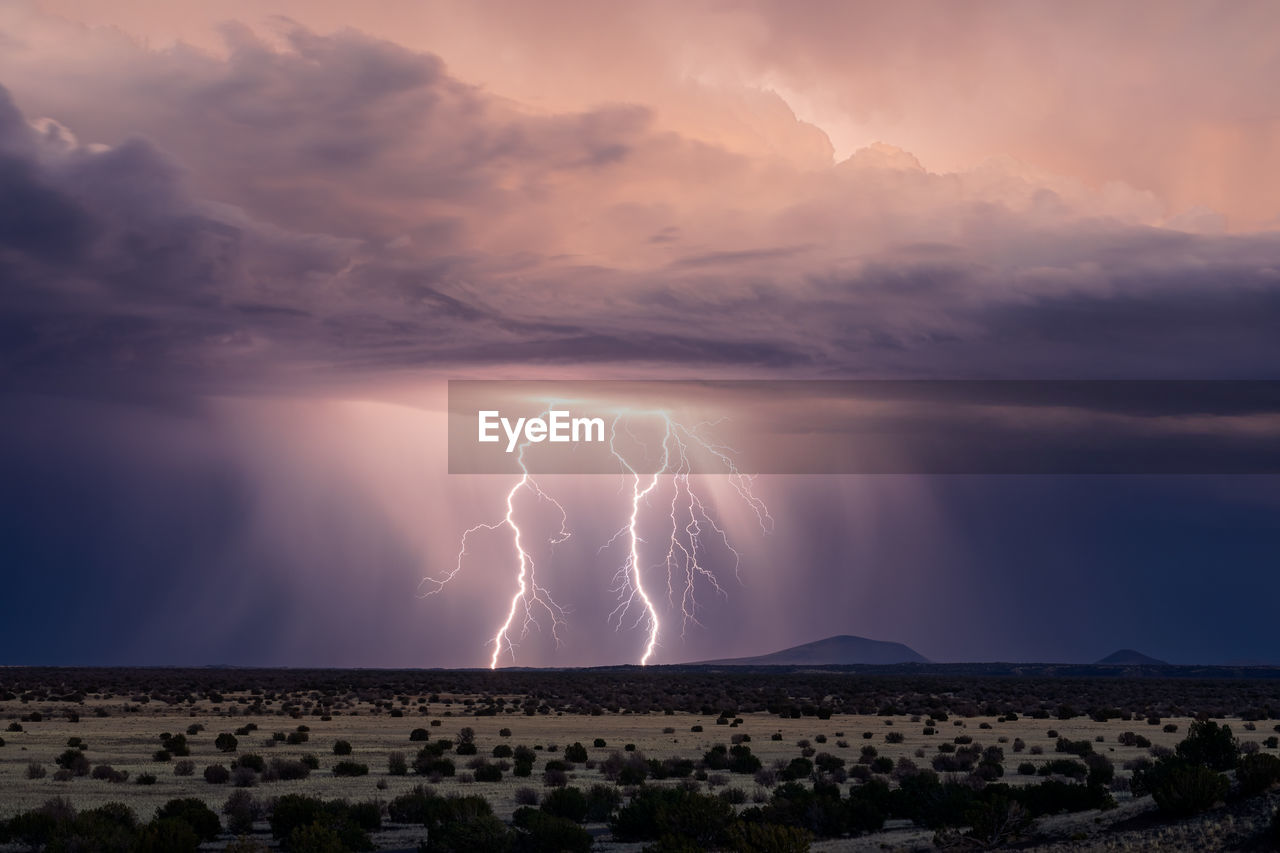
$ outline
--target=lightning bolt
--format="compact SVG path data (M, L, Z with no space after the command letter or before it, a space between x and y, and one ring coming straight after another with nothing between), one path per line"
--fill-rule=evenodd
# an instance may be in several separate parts
M617 603L607 618L620 631L629 620L631 629L643 629L646 641L638 663L647 666L658 645L662 623L653 596L646 587L641 554L640 518L652 495L659 493L664 476L670 479L671 498L666 510L669 523L665 555L653 567L665 569L668 604L681 610L681 638L685 638L690 624L700 625L697 591L699 584L726 598L728 593L708 563L708 540L713 538L733 557L735 578L740 582L741 557L693 485L693 456L703 454L724 471L733 490L754 513L763 533L771 532L774 521L765 503L753 493L754 478L736 468L733 449L703 435L720 421L705 421L688 428L663 411L626 412L627 416L657 418L661 426L660 463L651 475L642 473L618 444L620 428L636 445L644 446L620 411L611 421L608 445L630 487L630 512L625 524L598 550L602 553L623 539L628 551L613 580ZM519 640L523 640L533 628L540 628L538 614L545 613L551 620L550 632L558 648L565 611L537 580L534 560L523 543L524 534L517 520L516 498L524 491L553 505L560 514L560 530L548 540L553 545L568 540L567 513L562 505L544 491L530 473L524 459L529 441L519 444L517 459L522 475L506 493L504 517L496 521L476 524L463 532L454 568L440 577L425 577L420 586L428 586L423 598L440 593L462 570L473 535L509 529L515 558L515 588L504 620L493 635L490 668L495 670L505 651L514 662L518 641L512 638L519 620Z
M647 623L647 641L639 664L646 665L656 646L660 623L656 607L644 587L640 567L639 549L640 539L637 529L641 501L656 488L661 473L668 467L670 458L669 434L663 439L663 464L651 477L647 486L641 488L642 477L616 446L617 428L622 415L617 415L611 423L610 450L633 479L630 520L624 528L629 541L629 552L623 565L615 575L616 590L619 597L619 604L610 615L620 629L625 615L635 603L637 598L642 602L641 611L633 627L639 627L641 623ZM616 541L623 531L619 531L609 542Z
M543 490L529 472L524 457L529 442L519 444L517 460L523 474L506 494L506 513L500 521L475 524L463 533L454 568L442 577L425 577L419 587L426 585L430 588L422 596L427 597L441 592L462 570L469 539L480 531L495 531L505 527L510 529L517 565L516 590L511 599L506 618L496 631L491 641L494 647L490 662L490 669L496 669L504 649L514 662L516 642L512 640L513 625L522 609L524 614L520 630L520 640L524 639L532 628L541 627L536 615L539 609L546 612L551 621L551 633L557 647L561 645L559 630L563 623L565 611L554 599L548 590L537 582L534 560L522 543L522 531L516 520L515 499L522 490L530 492L540 500L551 503L560 514L560 530L547 540L553 545L563 542L571 535L567 528L567 513L562 505Z
M641 506L656 489L663 474L671 477L671 494L667 549L664 559L669 603L674 607L679 577L682 640L687 634L689 623L700 625L696 589L700 579L719 595L727 597L726 590L705 561L707 528L733 557L735 577L740 581L741 556L693 486L691 453L706 452L723 467L734 490L754 512L763 532L770 532L774 523L766 504L753 493L753 478L740 471L734 462L732 449L702 436L702 431L718 422L702 422L690 428L672 419L667 412L654 412L663 425L660 464L644 486L645 480L616 445L621 416L612 420L609 448L631 480L631 510L628 522L601 548L602 552L624 536L629 546L628 554L614 577L618 604L609 616L619 631L633 607L640 612L631 627L646 627L647 639L639 664L647 665L657 645L660 628L659 615L641 575L639 521ZM636 439L628 424L622 424L631 438Z

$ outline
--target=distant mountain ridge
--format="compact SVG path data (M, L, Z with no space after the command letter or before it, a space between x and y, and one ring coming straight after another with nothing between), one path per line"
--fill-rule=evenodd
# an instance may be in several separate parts
M1132 649L1121 649L1096 662L1099 665L1157 665L1161 666L1168 665L1166 661L1159 660Z
M698 665L741 666L818 666L841 665L885 665L909 663L930 663L928 659L902 643L881 641L852 635L838 635L759 656L726 659L696 662Z

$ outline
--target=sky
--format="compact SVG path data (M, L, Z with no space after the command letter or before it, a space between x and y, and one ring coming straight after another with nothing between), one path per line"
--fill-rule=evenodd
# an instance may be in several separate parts
M649 635L643 607L616 609L634 484L625 475L539 478L572 533L561 542L556 507L509 477L448 473L447 381L461 379L603 379L1280 380L1280 50L1280 6L1269 2L744 2L328 2L7 0L0 3L0 472L0 664L205 664L363 666L487 666L518 581L504 502L510 492L540 581L560 605L556 642L549 613L498 655L502 665L572 666L638 663ZM722 476L698 484L722 536L709 538L693 622L666 588L663 490L637 511L638 570L656 594L653 664L752 655L840 633L904 642L934 661L1093 661L1122 646L1175 662L1280 662L1280 637L1270 628L1280 587L1280 485L1275 476L1086 475L768 474L753 481L770 523ZM458 572L437 595L422 580Z

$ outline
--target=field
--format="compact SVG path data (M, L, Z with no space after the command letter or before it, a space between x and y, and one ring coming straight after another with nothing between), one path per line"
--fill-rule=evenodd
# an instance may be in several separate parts
M1174 750L1189 732L1205 695L1242 703L1221 715L1247 753L1275 754L1272 682L1213 683L1152 680L1058 683L1046 700L1029 697L1030 682L972 679L964 691L987 694L989 708L931 678L916 678L905 692L896 677L758 673L724 676L669 673L662 683L690 697L718 681L726 694L792 693L786 708L770 710L739 701L697 708L638 708L622 697L640 695L634 673L520 673L505 679L519 691L498 692L504 678L483 674L284 673L271 671L114 671L110 673L12 670L1 673L0 733L0 818L9 818L63 796L78 810L124 801L145 821L165 802L179 797L198 797L220 814L236 783L205 781L204 768L261 757L264 763L315 757L307 778L273 780L273 774L242 771L239 783L263 803L288 793L387 804L425 782L440 794L480 795L503 822L512 820L521 787L544 793L560 783L586 790L596 783L634 791L616 772L626 759L640 754L651 764L689 758L697 767L682 778L648 779L650 785L681 785L731 798L738 812L767 801L796 758L831 756L844 764L824 778L846 794L863 785L858 775L897 783L914 768L940 767L941 779L968 779L973 771L936 763L975 748L998 747L1002 753L1002 784L1024 786L1042 783L1047 762L1077 759L1081 741L1115 767L1107 786L1115 807L1039 817L1027 836L1042 846L1127 847L1224 846L1237 835L1241 844L1262 832L1275 806L1270 792L1181 822L1155 819L1151 796L1133 797L1126 765ZM815 850L929 849L936 829L890 818L878 832L816 841ZM713 746L745 744L761 765L755 773L701 766ZM810 695L816 679L848 682L844 705L873 697L883 706L865 714L831 711L832 694ZM381 849L412 849L424 838L423 827L385 822L371 837ZM413 771L419 748L448 739L455 775ZM529 746L537 756L530 776L515 777L510 759L492 756L502 746ZM566 745L582 743L588 760L569 764L564 780L543 776L548 761L563 760ZM604 821L586 823L597 849L639 850L643 844L613 842ZM1074 710L1061 707L1066 694L1131 699L1106 709L1081 700ZM184 736L186 754L159 755L163 734ZM501 781L475 781L472 762L500 767ZM79 774L60 770L57 759L69 750L83 755ZM337 776L332 769L343 760L368 767L367 775ZM405 776L388 773L391 753L402 753L410 766ZM271 844L268 822L259 819L252 836ZM218 749L217 736L237 732L235 749ZM128 778L93 778L103 764ZM457 753L471 731L475 757ZM797 778L803 785L824 779L820 769ZM192 775L175 774L183 760L194 763ZM350 754L335 755L338 742L350 743ZM459 684L485 690L451 692ZM862 754L869 745L880 764ZM229 834L205 849L225 846Z

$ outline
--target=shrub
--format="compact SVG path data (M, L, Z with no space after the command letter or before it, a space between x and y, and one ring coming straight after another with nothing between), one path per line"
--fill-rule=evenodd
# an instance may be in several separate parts
M762 761L752 753L750 747L744 744L736 744L730 748L727 769L734 773L745 774L753 774L762 768ZM842 766L844 760L839 760Z
M116 783L121 783L127 780L128 773L123 771L118 771L109 765L103 764L93 768L90 778Z
M234 766L231 772L231 780L233 785L238 788L245 788L257 786L258 781L258 774L252 767L242 766Z
M393 752L388 755L388 775L399 776L407 775L408 767L406 759L404 754L400 752Z
M234 752L238 747L238 740L235 735L225 732L218 735L215 739L215 747L219 750L225 752Z
M902 732L898 731L887 732L885 736L885 742L892 744L899 744L903 742L905 738Z
M334 844L335 836L337 846L321 848L327 850L372 850L373 846L365 830L372 818L378 818L376 806L371 816L368 809L352 806L341 800L326 802L317 798L296 794L288 794L277 799L269 817L273 837L286 841L290 853L298 853L294 846L297 831L317 827L327 830L323 837L325 845Z
M611 830L615 839L622 842L656 840L668 835L696 848L709 849L721 845L734 818L733 807L718 797L702 794L682 788L666 788L646 787L641 789L630 803L620 809L610 823Z
M422 776L452 776L456 770L453 765L453 761L439 756L425 748L420 750L413 762L413 772Z
M497 744L492 751L492 756L499 759L510 758L512 757L514 752L511 746L507 744Z
M427 729L419 727L412 730L409 736L410 742L425 741L429 740L429 733Z
M836 785L818 784L811 790L800 784L792 782L779 786L763 809L743 814L748 820L803 828L820 837L831 837L843 834L848 825L848 810L839 798L839 789ZM858 792L864 796L875 797L878 792L885 790L880 784L874 783Z
M309 735L307 731L296 731L288 734L286 738L286 743L290 745L300 745L307 742L309 739Z
M808 759L802 757L798 757L791 760L781 772L780 776L783 780L788 781L800 779L806 779L812 774L813 768L813 763ZM892 770L892 762L890 759L889 764Z
M980 849L993 849L1005 847L1011 842L1021 837L1031 828L1033 820L1028 810L1018 801L997 794L976 804L967 811L966 820L971 826L964 836L977 843Z
M161 739L163 750L169 753L173 756L182 757L187 757L191 753L188 745L185 734L170 735L166 733L161 735Z
M527 807L521 807L513 816L513 823L517 831L516 846L518 850L535 853L589 853L593 844L591 835L575 822Z
M474 780L480 782L490 782L495 783L501 781L503 775L501 770L497 765L485 764L475 768L474 774Z
M231 773L225 766L218 764L206 766L203 774L205 781L210 784L225 784L231 779Z
M135 780L136 784L141 785L154 785L158 781L156 776L151 773L140 773Z
M882 829L885 821L885 807L890 794L888 787L881 782L875 782L851 790L847 804L846 817L846 829L854 835L876 832Z
M622 798L621 794L616 787L597 783L586 792L587 809L586 820L598 822L609 820L613 813L621 804Z
M200 840L195 831L184 821L170 818L154 820L144 828L138 836L136 850L140 853L196 853Z
M58 766L70 772L76 776L83 776L88 774L90 769L90 762L79 749L67 749L54 761Z
M368 774L368 765L351 760L344 760L338 762L333 766L332 771L333 775L346 777L363 776Z
M1020 775L1025 775L1030 776L1036 774L1036 768L1034 764L1030 762L1023 762L1018 765L1017 772Z
M1088 768L1087 784L1091 786L1108 786L1115 778L1114 765L1106 756L1098 754L1085 755L1085 762Z
M1238 762L1239 752L1237 743L1229 726L1218 724L1211 720L1192 722L1187 737L1176 748L1176 755L1190 763L1203 765L1211 770L1220 771L1234 768Z
M1159 809L1166 814L1181 817L1189 816L1207 810L1226 796L1229 784L1225 776L1201 765L1189 765L1173 763L1150 791Z
M391 800L388 806L388 814L391 820L400 823L427 825L433 813L443 799L431 789L418 785L410 791Z
M252 753L248 753L240 756L233 764L233 768L238 768L242 767L247 768L259 773L265 772L266 768L266 762L261 756Z
M267 771L264 775L264 781L285 781L305 779L309 777L312 767L306 761L280 758L273 758Z
M745 853L806 853L810 850L811 835L805 830L798 828L769 823L750 823L739 821L730 826L727 833L727 843L731 849Z
M549 792L542 800L541 809L548 814L570 820L576 823L582 823L586 818L588 807L586 795L579 789L575 787L560 787Z
M232 793L222 807L222 814L227 817L227 828L231 833L239 835L251 833L254 822L262 817L263 811L261 803L244 789L238 789Z
M1038 771L1039 775L1043 776L1060 775L1079 780L1085 779L1088 774L1088 767L1081 762L1070 759L1052 759L1041 765Z
M1082 757L1093 753L1093 746L1091 742L1087 740L1072 741L1063 737L1061 737L1056 740L1055 751L1059 753L1066 753Z
M352 746L347 740L336 740L333 746L332 751L334 755L341 756L351 755L352 751Z
M606 739L597 737L593 741L593 748L606 748L607 746ZM669 728L664 728L664 733L674 733L674 728L667 727Z
M345 849L341 836L334 830L317 822L303 826L296 827L290 834L287 840L287 849L293 853L344 853Z
M1057 780L1049 779L1034 785L1006 789L1008 796L1023 805L1033 817L1058 813L1110 808L1116 805L1109 793L1101 787L1067 783Z
M194 775L195 765L194 761L188 759L184 759L174 763L174 775L181 777L189 777Z
M421 847L422 853L460 853L473 850L500 853L511 850L515 836L503 822L494 816L488 802L481 796L454 797L436 798L437 802L431 807L424 822L429 840Z
M30 780L35 780L45 778L47 772L45 767L41 764L37 762L29 762L26 769L26 778Z
M1149 767L1140 768L1133 773L1132 788L1135 795L1150 793L1161 811L1170 816L1185 817L1207 810L1226 795L1229 785L1226 777L1205 766L1192 763L1183 758L1175 756L1165 756Z
M1236 777L1241 793L1247 797L1267 790L1280 781L1280 757L1264 754L1253 754L1242 757L1237 768Z
M174 819L183 821L188 824L202 841L214 841L221 831L221 825L217 815L199 798L182 798L168 801L157 811L156 820Z
M42 808L18 814L6 823L0 821L0 842L15 842L36 849L49 843L62 825L66 824L75 819L77 813L66 798L54 798L46 802Z

